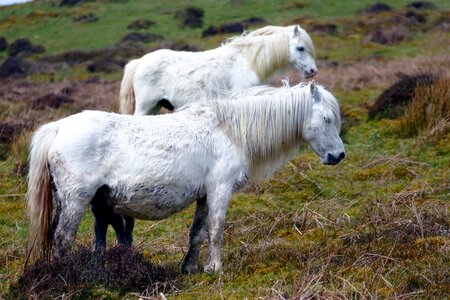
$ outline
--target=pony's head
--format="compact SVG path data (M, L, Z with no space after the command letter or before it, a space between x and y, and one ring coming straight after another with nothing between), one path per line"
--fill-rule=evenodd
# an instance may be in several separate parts
M313 150L321 159L323 164L328 165L334 165L339 163L345 156L345 151L342 140L339 135L341 123L339 109L337 102L333 95L313 82L310 85L310 91L313 99L313 103L309 114L306 118L303 127L303 137L309 144Z
M307 32L298 25L286 27L290 32L288 33L289 39L289 63L297 69L303 73L304 77L309 78L313 77L317 74L318 70L315 61L315 52L313 43L310 37Z

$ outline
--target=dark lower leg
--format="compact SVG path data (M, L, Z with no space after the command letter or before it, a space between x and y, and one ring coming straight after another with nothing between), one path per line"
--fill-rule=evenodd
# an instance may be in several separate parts
M189 240L189 248L182 262L181 267L181 272L185 274L197 272L198 268L198 259L200 248L202 244L206 238L207 234L206 227L206 219L208 210L206 204L206 197L197 200L197 204L193 221L190 231Z

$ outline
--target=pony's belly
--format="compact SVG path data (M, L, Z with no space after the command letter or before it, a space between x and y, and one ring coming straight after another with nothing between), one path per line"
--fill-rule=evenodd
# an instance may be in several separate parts
M185 208L194 201L198 197L198 193L193 189L188 189L186 188L182 190L164 186L157 186L153 187L148 187L134 191L134 193L129 197L118 199L114 204L114 211L140 219L153 220L157 220L166 218L175 213Z

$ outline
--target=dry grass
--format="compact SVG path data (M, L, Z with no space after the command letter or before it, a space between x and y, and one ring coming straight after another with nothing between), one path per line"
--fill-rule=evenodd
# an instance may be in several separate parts
M398 73L401 72L405 74L414 74L428 71L445 70L450 68L450 56L447 54L432 56L419 56L412 58L397 58L393 59L373 58L369 58L353 62L346 62L336 65L331 65L326 61L318 59L319 74L314 79L330 90L336 90L349 91L375 88L378 89L387 87L398 79ZM289 70L285 76L290 78L291 83L297 83L305 80L296 70ZM272 85L281 86L281 80L280 75L274 75L269 81ZM368 101L372 99L362 99Z
M400 120L400 126L398 130L400 133L406 136L415 136L424 131L432 131L434 135L439 134L443 134L450 129L450 77L446 76L441 76L432 85L422 85L417 86L413 100L407 108L405 114Z

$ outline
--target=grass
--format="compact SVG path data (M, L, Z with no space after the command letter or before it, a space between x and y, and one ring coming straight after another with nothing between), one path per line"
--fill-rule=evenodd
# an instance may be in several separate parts
M441 75L444 77L436 79L436 82L430 85L421 85L417 87L415 96L400 122L399 132L404 134L407 136L416 136L420 131L440 127L437 131L444 133L450 128L450 100L450 90L449 85L450 81L446 75Z
M193 29L183 28L179 25L180 21L174 18L173 13L189 6L195 6L205 10L204 28L226 22L243 19L254 16L263 16L273 24L284 24L293 19L301 17L331 19L342 17L351 17L360 9L373 2L369 0L359 1L356 6L354 2L348 1L340 3L331 0L311 1L278 1L272 0L260 1L254 0L229 2L199 0L193 1L147 1L143 0L123 1L109 1L88 2L72 7L58 7L58 0L41 0L29 4L9 7L0 8L0 29L5 37L10 41L19 37L26 37L36 44L41 44L45 46L48 54L60 53L72 49L94 49L108 46L118 41L128 32L126 28L129 23L140 18L153 20L157 23L145 31L158 33L171 40L181 39L206 47L211 47L217 45L216 39L211 42L200 38L202 29ZM71 18L88 13L93 13L98 17L98 21L91 23L74 23ZM442 9L449 9L448 1L438 0L432 2ZM401 7L410 2L403 0L389 1L393 7Z
M347 155L342 164L332 167L322 166L315 155L305 147L300 150L299 156L268 181L234 195L227 214L223 251L224 274L211 275L203 273L180 277L178 288L165 292L172 299L226 298L299 299L309 297L351 299L393 298L404 299L443 299L449 294L449 245L450 241L449 198L450 147L447 123L436 122L411 135L398 135L399 120L367 120L367 108L382 91L397 80L395 73L444 70L449 66L448 53L443 45L449 34L441 31L423 33L419 30L410 40L391 46L363 42L366 33L345 34L347 26L356 22L355 12L373 1L343 2L338 5L333 1L242 1L222 2L200 1L108 1L86 2L72 8L55 6L56 1L43 1L0 9L0 31L10 40L20 37L29 37L34 43L46 45L47 53L59 53L72 49L92 49L112 45L127 32L126 27L133 20L141 18L154 20L158 24L145 31L159 33L172 40L182 40L206 48L215 47L222 37L200 38L201 29L180 29L172 13L189 5L199 6L205 10L205 26L259 15L274 24L283 24L299 18L312 22L335 22L339 29L338 36L314 34L320 70L318 80L338 97L345 115L351 122L343 134ZM86 108L109 109L116 94L121 74L88 74L81 64L52 74L34 74L26 85L21 81L6 82L0 87L1 123L29 122L34 126ZM28 134L15 137L12 143L0 142L6 154L0 165L0 297L11 297L10 288L22 274L25 258L27 224L24 208L25 179ZM194 208L189 208L164 220L155 222L137 221L134 244L140 254L156 265L178 266L186 250L188 234ZM135 288L119 291L100 283L93 287L81 287L78 293L70 294L74 298L91 297L113 299L154 296L149 289ZM57 93L68 87L76 103L59 108L34 111L29 107L32 100L47 93ZM90 247L93 236L93 217L88 211L78 231L76 248ZM99 17L98 23L73 24L71 18L91 11ZM291 71L270 79L275 84L287 73L292 81L302 80L299 76ZM94 75L108 81L88 84L84 81ZM116 242L113 231L108 231L108 248ZM447 1L432 1L442 9L450 9ZM410 1L390 1L394 7L401 7ZM448 105L448 97L439 97L444 105ZM411 110L420 115L421 110L412 106ZM434 19L441 12L430 12ZM201 260L205 255L205 246L201 253ZM327 64L336 60L337 66Z

